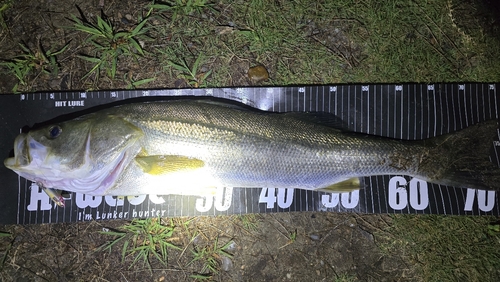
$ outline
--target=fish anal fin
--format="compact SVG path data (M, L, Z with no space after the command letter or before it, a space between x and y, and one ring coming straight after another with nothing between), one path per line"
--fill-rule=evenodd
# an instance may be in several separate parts
M150 156L138 156L134 159L137 165L146 173L153 175L161 175L175 172L193 170L200 168L204 166L204 162L201 160L184 156L172 155L152 155Z
M317 189L316 191L319 191L331 193L335 193L350 192L354 190L359 190L361 187L361 183L359 178L358 177L354 177L343 181L332 184L326 187Z

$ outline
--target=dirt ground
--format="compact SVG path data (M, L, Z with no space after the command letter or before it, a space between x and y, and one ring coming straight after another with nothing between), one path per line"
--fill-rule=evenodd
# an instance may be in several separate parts
M392 238L383 231L391 222L391 217L386 215L367 215L307 212L258 215L249 219L233 216L185 218L174 220L176 227L172 243L181 248L169 250L168 263L164 266L155 259L151 260L151 271L140 262L131 266L134 257L130 256L123 261L120 247L113 248L111 252L96 250L109 240L109 236L98 233L105 228L116 228L128 222L124 221L85 222L74 224L53 224L18 226L4 226L0 229L13 235L0 238L0 254L3 259L0 277L1 281L185 281L202 280L193 276L203 270L203 263L199 261L193 262L192 250L198 246L212 245L215 239L222 243L235 242L228 251L233 257L209 279L217 281L421 281L411 264L404 260L404 254L384 253L379 247L379 243ZM111 80L105 77L96 82L92 75L82 81L90 64L78 58L75 54L92 53L88 46L80 44L87 38L80 33L64 28L71 25L70 14L78 15L77 4L87 17L93 18L102 11L125 29L130 28L140 13L148 12L136 7L144 7L149 1L61 1L51 0L29 1L22 0L13 2L3 1L13 4L2 17L8 28L1 31L0 38L0 53L2 59L11 58L20 53L19 41L34 50L39 47L59 49L68 43L68 51L57 59L62 68L56 76L41 74L36 77L30 77L26 86L20 86L19 91L37 91L89 89L125 89L129 84L127 79ZM115 77L127 77L136 81L150 77L158 78L146 86L153 88L170 88L182 86L182 82L169 80L162 76L164 64L160 57L145 56L127 64L122 61ZM235 57L228 63L232 72L225 86L243 86L252 84L246 73L249 67L254 64L255 58L244 59ZM230 15L208 12L202 16L214 24L231 22ZM0 82L0 93L10 93L16 82L15 77L3 75ZM166 40L171 34L158 31L149 46L169 44ZM214 59L209 62L213 68L224 62ZM185 44L196 49L196 39ZM266 66L272 71L276 66L271 63ZM195 231L200 235L193 237Z
M190 248L194 245L212 244L215 237L223 243L234 241L234 247L227 251L232 254L231 264L210 279L217 281L412 281L411 266L407 266L398 255L383 255L377 246L377 240L372 233L387 225L388 216L364 216L344 214L318 213L292 213L290 214L271 214L258 216L254 229L245 228L239 219L234 217L225 217L194 218L190 227L197 230L202 234L201 238L190 244L190 237L185 230L177 232L173 243ZM130 267L133 258L126 258L123 263L119 246L111 252L95 251L98 247L105 243L109 238L98 233L104 227L116 227L126 222L112 221L71 224L61 224L18 226L11 226L7 228L15 237L1 275L3 281L193 281L192 276L202 270L203 264L188 264L192 258L189 253L182 250L170 250L168 263L165 267L156 260L152 260L152 272L140 263ZM296 232L296 241L290 241L289 234ZM1 247L6 248L9 242L4 241Z

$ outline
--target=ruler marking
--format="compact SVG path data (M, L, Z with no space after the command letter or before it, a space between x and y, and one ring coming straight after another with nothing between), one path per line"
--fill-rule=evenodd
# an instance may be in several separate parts
M422 91L420 91L419 90L420 96L420 134L419 139L423 139L425 135L424 130L424 125L425 121L424 118L426 115L425 116L424 97ZM421 88L419 89L421 90Z
M460 90L460 85L458 85L457 94L458 113L459 116L460 126L459 130L460 129L464 128L462 116L462 111L463 107L461 105L461 97L460 97L463 91Z
M461 213L459 202L458 196L457 189L451 189L454 190L449 192L452 192L455 197L456 206L457 212L455 215L460 215ZM450 205L451 203L451 198L450 200Z
M380 135L383 136L384 136L384 118L388 117L385 115L384 114L384 97L382 93L383 93L383 87L385 86L381 86L380 97L380 117L381 115L380 122Z
M351 123L351 110L350 112L351 106L351 87L348 87L347 94L347 123L350 129L351 128L352 130Z
M335 94L335 115L338 116L338 104L339 106L338 99L338 87L335 92L334 90Z
M316 107L315 111L317 112L319 111L318 107L319 99L319 92L317 88L316 89ZM321 87L322 90L325 88ZM311 90L312 92L312 88L311 86ZM312 100L311 103L312 105Z
M405 95L404 91L404 87L403 87L399 94L401 101L400 109L401 113L400 126L400 139L403 139L403 125L405 117L404 116L404 112L406 111L403 111L404 107L403 105L404 103L404 99Z
M488 110L489 112L488 119L491 119L493 114L491 108L492 107L491 102L491 97L492 95L491 90L488 90ZM489 84L488 87L489 89Z
M397 134L396 129L397 131L397 98L398 94L396 90L394 90L394 96L393 94L394 99L393 112L392 110L393 126L394 131L392 137L395 138L396 138Z
M431 128L430 130L431 124L431 118L430 99L428 91L426 91L424 92L422 83L421 85L420 83L421 92L424 93L425 97L425 101L427 114L427 123L426 121L427 127L426 138L430 138L430 136Z
M448 96L449 96L447 90L445 94L444 92L446 103L446 110L447 124L447 128L445 133L449 133L451 128L450 119L450 114L449 109L450 109L449 105Z
M418 111L417 106L418 105L417 100L417 92L416 85L413 85L414 90L413 94L414 102L414 115L412 116L415 116L414 123L412 127L413 127L414 131L414 139L419 139L417 132L418 119L416 118L417 116Z
M464 188L460 189L461 195L462 203L466 203L465 202L466 197L464 191L467 189L462 189ZM465 215L469 214L464 210L464 205L462 204L463 205L458 205L460 206L460 210L461 214L465 214Z
M377 178L378 179L377 183L380 183L380 179L382 183L382 188L381 190L379 186L378 189L378 190L383 192L384 193L384 197L385 209L388 214L390 210L388 204L388 196L386 192L388 187L386 184L385 179L389 177L390 176L382 176Z
M457 129L457 122L456 120L457 116L455 108L456 108L455 106L454 95L455 97L454 91L454 87L452 87L451 94L452 107L453 115L454 119L453 120L454 124L453 131L456 131Z
M450 212L449 210L450 215L455 215L453 211L453 207L451 198L450 193L451 190L455 190L457 188L451 188L453 189L448 189L444 190L444 193L447 195L448 199L449 206ZM445 204L444 201L444 197L443 200L443 204ZM441 191L443 192L442 189Z
M447 215L445 202L444 201L443 193L443 189L439 189L439 190L441 197L441 201L443 209L443 214L446 215Z
M476 82L475 86L476 102L476 108L477 122L478 122L482 121L480 119L479 102L479 95L478 86Z
M434 200L429 203L429 206L432 206L433 203L436 209L436 214L440 214L439 212L439 208L437 204L437 200L436 196L435 189L431 189L432 195L434 199ZM438 189L436 190L442 190L441 185L437 185Z
M437 105L435 92L434 90L430 90L432 91L432 95L434 103L434 131L433 135L434 137L437 136Z
M354 130L357 132L362 132L362 126L361 128L362 119L361 121L358 117L358 112L359 114L362 110L362 103L358 103L358 96L357 98L358 92L357 94L358 87L354 87L354 107L352 108L354 112L353 114L354 122ZM361 100L363 93L362 89L361 88L359 92L360 98ZM358 106L360 106L361 108L361 110L358 111Z
M372 119L373 127L372 125L373 129L372 130L374 135L378 134L377 133L377 119L378 121L377 112L377 85L375 85L374 89L374 93L372 94L373 100L373 121Z
M465 127L467 127L470 125L474 124L474 121L473 123L474 118L472 113L473 107L473 103L471 99L470 100L471 95L470 90L470 84L464 84L463 89L464 95L463 99L464 97L465 115ZM469 96L469 100L468 98Z
M362 88L361 91L361 98L359 102L360 103L361 111L359 117L359 118L361 121L361 132L366 132L362 130L365 125L367 128L366 134L370 132L370 125L366 124L365 123L363 117L364 119L364 114L363 101L365 96L363 94L364 92ZM366 91L367 94L366 99L369 104L370 102L370 92L368 91ZM370 113L369 111L368 113Z
M415 138L411 136L410 130L411 126L410 125L413 114L412 116L411 98L412 94L411 88L408 84L407 104L407 111L408 113L406 133L407 139L413 139Z
M329 87L328 92L328 112L331 113L332 113L331 108L331 103L332 99L331 92L332 92Z
M309 211L309 193L313 193L312 192L311 190L306 190L305 193L305 210L308 211Z
M494 102L495 112L495 118L499 119L498 118L498 106L497 97L496 90L497 88L495 84L494 89L494 98L495 104Z

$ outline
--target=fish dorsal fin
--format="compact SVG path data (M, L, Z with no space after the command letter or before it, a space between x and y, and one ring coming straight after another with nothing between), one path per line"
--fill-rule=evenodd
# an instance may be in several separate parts
M359 178L358 177L354 177L343 181L332 184L326 187L317 189L316 191L320 191L324 192L335 193L350 192L354 190L359 190L361 187L361 183Z
M204 162L198 159L175 155L152 155L150 156L138 156L134 159L137 165L146 173L153 175L161 175L174 172L190 170L194 170L200 168L204 166Z

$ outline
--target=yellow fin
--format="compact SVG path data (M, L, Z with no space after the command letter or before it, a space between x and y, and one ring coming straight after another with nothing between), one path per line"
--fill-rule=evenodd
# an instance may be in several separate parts
M339 182L333 184L326 187L317 189L316 191L329 192L329 193L344 192L349 192L351 191L360 189L361 187L360 179L357 177L353 177L355 178L350 178L346 180Z
M151 156L136 156L135 161L144 172L149 174L156 175L160 175L175 172L189 170L193 170L204 166L204 162L201 160L193 158L189 158L184 156L169 155L165 156L161 155L155 155Z

